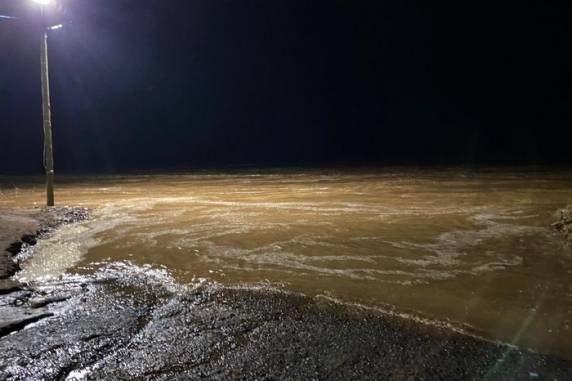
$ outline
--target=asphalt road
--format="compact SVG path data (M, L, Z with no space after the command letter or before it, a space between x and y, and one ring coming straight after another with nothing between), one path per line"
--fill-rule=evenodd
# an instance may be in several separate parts
M519 350L458 333L446 328L422 324L412 320L271 289L251 289L229 288L207 283L189 289L156 276L153 270L131 266L112 267L92 277L67 277L60 281L37 285L34 289L14 291L0 296L0 316L6 316L9 308L15 315L32 317L31 321L4 333L0 340L0 380L39 380L92 379L113 380L136 379L163 380L192 379L322 379L326 380L371 379L499 380L530 379L572 380L572 363L557 358Z

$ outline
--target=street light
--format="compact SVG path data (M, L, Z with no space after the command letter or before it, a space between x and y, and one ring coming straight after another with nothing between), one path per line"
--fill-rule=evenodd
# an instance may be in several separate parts
M54 171L53 148L50 100L48 61L48 31L56 30L62 28L64 24L59 24L51 26L46 23L45 11L48 6L53 5L54 0L30 0L34 3L41 7L42 17L41 64L42 93L43 115L44 145L43 161L46 174L46 183L47 205L49 207L54 206ZM0 20L6 19L9 20L18 18L12 16L0 15Z
M34 2L41 5L50 5L52 2L52 0L31 0Z
M42 29L41 52L41 66L43 118L44 144L44 156L43 160L46 176L46 186L47 206L50 207L54 206L54 171L53 148L50 98L48 60L48 31L59 28L62 26L52 27L48 26L45 19L45 8L54 2L51 0L31 0L42 7Z

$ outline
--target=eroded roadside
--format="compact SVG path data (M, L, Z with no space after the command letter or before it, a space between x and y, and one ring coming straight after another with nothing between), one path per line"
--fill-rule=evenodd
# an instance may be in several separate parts
M16 256L28 247L33 246L37 243L37 240L50 235L54 230L63 225L77 222L85 220L89 217L89 211L85 208L71 207L54 207L41 209L0 211L0 280L11 278L20 268Z
M50 236L59 226L84 220L88 218L88 210L83 208L60 207L54 208L35 209L31 210L5 211L0 212L0 338L25 327L30 324L53 315L41 308L50 303L56 302L58 298L43 297L41 292L11 278L20 268L18 255L37 244L37 240Z
M125 263L112 263L91 275L65 275L60 279L19 286L0 295L0 321L12 321L11 329L0 332L0 380L135 379L169 380L206 378L211 379L486 379L572 379L572 363L558 358L534 353L464 335L442 327L420 324L412 320L269 288L226 287L209 282L184 285L176 283L167 271ZM26 317L16 325L11 314ZM75 221L63 218L62 223Z

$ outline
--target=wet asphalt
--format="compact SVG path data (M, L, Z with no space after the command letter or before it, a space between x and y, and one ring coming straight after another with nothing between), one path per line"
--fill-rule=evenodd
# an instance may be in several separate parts
M120 271L103 271L96 277L73 277L0 296L0 309L18 305L19 310L39 317L31 324L27 323L0 337L0 380L55 380L78 379L117 380L141 379L146 380L226 379L345 380L353 379L382 380L512 380L519 379L572 380L572 363L553 357L520 350L395 316L277 290L232 288L206 283L191 289L174 285L167 286L148 277L145 270L124 269Z

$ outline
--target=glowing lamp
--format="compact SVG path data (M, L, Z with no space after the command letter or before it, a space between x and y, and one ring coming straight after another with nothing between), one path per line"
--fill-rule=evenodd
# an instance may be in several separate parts
M31 0L35 3L43 6L47 6L53 3L53 0Z

